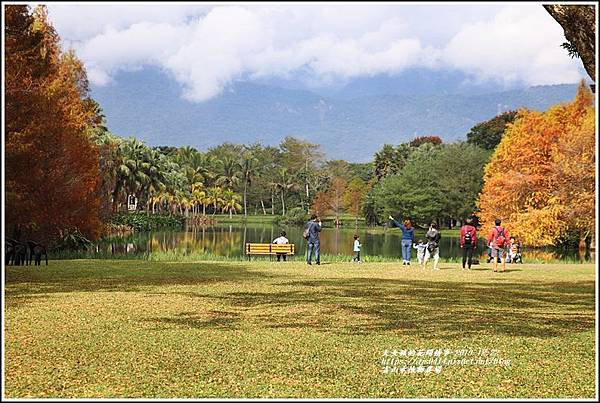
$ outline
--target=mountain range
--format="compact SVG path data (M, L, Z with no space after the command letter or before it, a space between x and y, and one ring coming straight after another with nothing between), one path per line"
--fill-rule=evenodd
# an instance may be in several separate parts
M107 126L114 133L123 137L134 136L152 146L163 145L183 146L188 145L204 150L227 141L244 144L260 142L266 145L277 145L285 136L294 136L320 144L328 159L343 159L353 162L371 161L374 153L385 143L398 144L422 135L438 135L446 142L465 139L471 127L504 111L524 107L534 110L545 110L555 104L572 100L576 92L576 84L566 84L546 86L522 87L505 90L497 85L470 83L458 72L430 72L422 70L409 71L401 76L380 76L361 78L336 86L312 88L282 81L237 81L227 87L220 95L205 102L195 103L183 99L181 86L160 70L148 69L119 73L112 84L102 87L92 87L91 96L99 102L107 119Z

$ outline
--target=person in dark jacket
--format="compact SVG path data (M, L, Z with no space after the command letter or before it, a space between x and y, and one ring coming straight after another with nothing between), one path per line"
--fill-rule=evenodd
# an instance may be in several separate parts
M472 225L473 221L470 217L465 220L465 225L462 226L460 230L460 246L462 250L462 269L465 269L466 264L469 271L471 269L473 252L475 248L477 243L476 234L476 228Z
M409 219L405 219L402 224L397 221L390 215L389 218L395 226L400 228L402 232L401 249L402 251L403 265L410 265L411 254L412 246L414 242L414 227Z
M321 222L317 215L313 214L311 217L311 220L306 223L305 228L307 231L307 264L311 266L312 255L314 250L315 262L318 265L320 265L320 243L319 239L321 228Z
M425 253L424 262L424 266L426 269L428 260L431 256L433 259L433 270L439 270L438 266L439 258L439 254L440 248L439 243L441 238L441 234L438 228L438 223L432 222L426 235L427 241L427 248Z

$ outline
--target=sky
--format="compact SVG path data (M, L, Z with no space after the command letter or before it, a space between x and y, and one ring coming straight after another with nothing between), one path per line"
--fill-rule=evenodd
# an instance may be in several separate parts
M73 48L86 66L90 82L95 86L111 85L119 71L133 71L147 67L158 67L181 86L183 97L193 102L202 102L217 96L232 82L241 78L251 80L271 77L305 80L314 86L380 74L399 74L410 68L425 68L435 70L461 70L472 80L480 82L491 81L507 86L573 83L586 76L579 60L570 58L560 45L565 41L562 28L538 3L485 3L471 4L427 3L417 4L395 3L235 3L224 4L196 3L56 4L48 3L49 19L61 37L63 48Z

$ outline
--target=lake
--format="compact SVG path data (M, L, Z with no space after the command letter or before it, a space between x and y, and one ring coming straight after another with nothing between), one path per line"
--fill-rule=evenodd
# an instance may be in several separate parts
M186 231L172 230L138 233L122 236L114 236L98 243L97 251L108 254L131 254L135 255L159 252L177 251L184 254L197 253L207 253L229 257L238 257L243 256L245 242L262 243L269 243L278 236L282 228L274 225L249 224L245 226L238 224L220 224L215 226ZM332 255L347 255L350 260L354 234L358 232L362 245L361 256L380 256L390 258L401 258L401 233L399 229L374 229L360 228L357 232L352 228L325 228L321 231L321 253ZM593 255L580 256L578 250L566 250L554 248L534 249L524 248L524 260L551 261L574 261L589 262L593 261ZM442 258L460 258L462 254L459 244L458 231L441 230L440 254ZM291 244L295 243L297 255L304 255L306 248L306 242L302 236L303 228L298 226L284 227ZM485 242L480 235L475 255L481 256L486 254ZM425 230L415 232L415 239L425 239ZM411 257L416 257L414 249Z

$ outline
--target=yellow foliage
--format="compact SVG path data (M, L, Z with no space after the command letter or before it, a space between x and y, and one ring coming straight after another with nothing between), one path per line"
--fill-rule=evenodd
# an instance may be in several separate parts
M478 205L484 231L489 231L495 219L500 218L512 234L520 237L524 244L535 246L554 245L569 232L576 232L585 237L595 226L595 145L594 141L595 127L595 114L592 106L592 96L584 85L580 85L577 96L572 103L554 106L544 113L520 110L514 123L508 126L506 133L484 170L484 185L479 196Z

